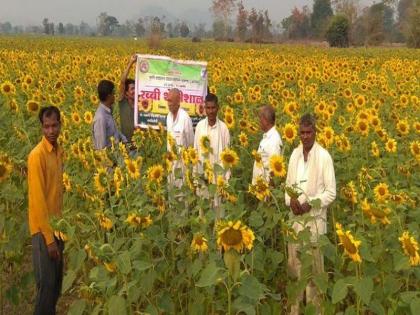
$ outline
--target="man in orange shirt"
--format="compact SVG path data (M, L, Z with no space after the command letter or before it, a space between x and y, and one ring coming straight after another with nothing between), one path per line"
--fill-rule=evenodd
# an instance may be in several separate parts
M39 114L43 135L42 140L30 153L28 159L28 177L29 225L32 238L32 245L33 263L37 290L37 294L34 315L56 315L55 309L61 290L63 275L63 262L62 255L64 247L63 241L55 238L53 229L50 224L50 219L55 216L61 216L61 212L63 197L63 186L62 175L63 171L62 150L57 141L61 129L60 110L54 106L41 108Z

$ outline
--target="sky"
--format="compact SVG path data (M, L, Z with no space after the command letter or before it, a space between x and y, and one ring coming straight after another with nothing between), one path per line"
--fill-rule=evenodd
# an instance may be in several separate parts
M142 16L159 16L166 15L166 22L177 19L184 20L189 23L196 24L203 22L209 27L212 23L213 17L209 9L213 0L0 0L0 22L8 21L15 25L40 25L44 17L57 24L58 22L78 24L82 21L89 23L91 25L96 25L96 19L100 12L105 12L116 17L121 24L128 20L136 19ZM313 0L243 0L244 7L248 9L254 7L258 10L268 9L270 17L274 21L279 22L285 17L289 15L291 11L295 6L299 8L306 4L312 7ZM360 3L365 4L373 2L373 0L359 0Z
M15 25L40 25L44 16L56 24L60 22L78 24L82 21L89 23L91 25L96 25L96 18L101 12L105 12L116 17L121 24L127 20L136 19L141 16L150 15L166 16L167 21L177 19L184 20L189 23L196 24L203 22L209 27L213 18L212 14L209 10L212 0L0 0L0 22L8 21ZM288 16L294 7L301 7L304 5L312 6L312 0L243 0L244 6L248 9L254 7L257 9L268 9L270 17L274 21L280 22L284 17Z

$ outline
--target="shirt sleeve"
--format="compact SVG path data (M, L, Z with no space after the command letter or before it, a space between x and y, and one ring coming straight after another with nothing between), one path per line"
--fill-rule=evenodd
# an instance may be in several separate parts
M294 151L293 151L291 156L289 162L286 180L285 184L288 186L292 186L293 184L293 179L295 176L293 173L295 172L294 168L294 162L295 158ZM285 191L285 202L286 206L290 206L290 196Z
M200 141L199 137L200 133L199 129L199 125L196 126L196 131L194 137L194 143L193 145L196 151L198 152L200 151L199 148L199 141Z
M185 122L185 128L186 146L189 147L193 146L194 144L194 133L193 128L192 121L190 117L188 117Z
M94 123L93 130L94 136L94 140L95 148L99 150L105 148L106 146L107 141L106 136L106 120L103 118L98 118Z
M48 245L54 242L54 238L53 231L50 225L47 204L44 192L45 184L45 179L42 170L41 160L39 154L30 154L28 161L28 180L29 202L29 214L31 222L37 226L37 228L43 235L47 245Z
M331 157L328 153L324 158L323 172L324 190L313 197L309 200L314 200L319 199L321 202L321 207L323 208L327 207L335 200L336 196L336 183L333 162Z

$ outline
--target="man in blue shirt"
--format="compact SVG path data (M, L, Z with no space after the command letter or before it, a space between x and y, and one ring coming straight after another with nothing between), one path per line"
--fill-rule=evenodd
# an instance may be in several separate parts
M112 115L112 108L115 101L115 96L114 85L111 81L107 80L101 80L98 85L98 95L100 102L101 102L96 111L93 122L93 137L95 149L100 150L111 146L111 142L110 138L113 137L116 144L121 141L125 143L127 141L124 135L121 134L118 130L114 119Z

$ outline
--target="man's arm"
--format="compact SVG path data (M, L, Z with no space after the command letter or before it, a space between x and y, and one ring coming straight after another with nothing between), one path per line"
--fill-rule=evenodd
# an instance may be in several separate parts
M104 148L107 146L106 129L106 123L105 118L101 117L94 121L93 131L94 143L96 149L99 150Z
M331 156L328 154L323 157L323 170L324 190L310 199L313 200L319 199L321 202L321 207L323 208L327 207L335 200L336 196L336 186L335 173L333 163Z
M135 54L136 55L132 55L128 64L126 68L121 77L120 85L119 90L119 101L121 101L124 99L125 95L125 82L127 78L129 73L132 66L136 61L137 59L137 55Z
M194 132L191 118L188 115L188 119L186 119L185 125L185 129L186 135L185 133L187 143L186 144L187 147L190 147L194 145Z

